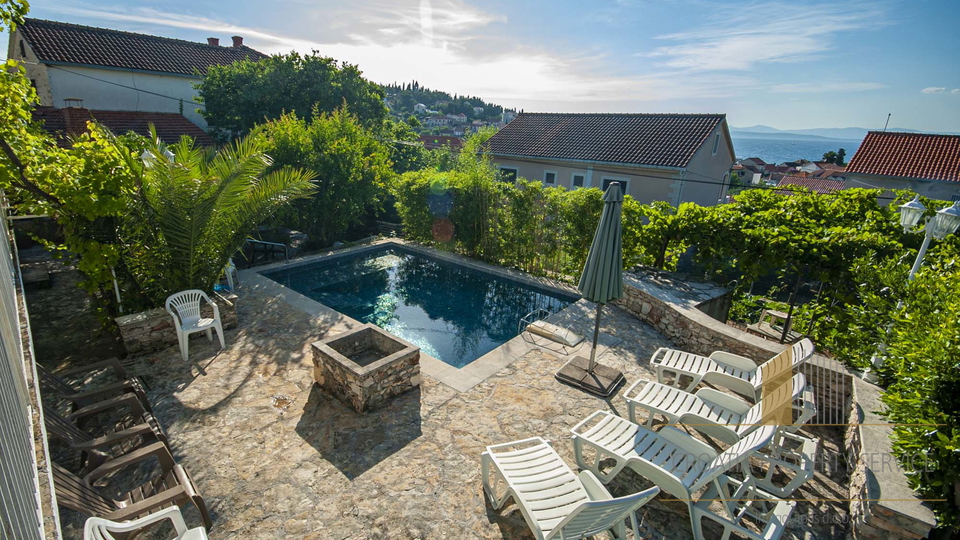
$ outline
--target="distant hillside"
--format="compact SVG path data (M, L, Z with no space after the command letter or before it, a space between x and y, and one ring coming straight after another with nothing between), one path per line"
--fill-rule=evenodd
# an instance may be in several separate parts
M500 120L503 107L496 104L487 102L476 96L461 96L423 87L415 80L409 83L393 84L382 86L386 94L386 103L392 115L400 119L405 119L412 115L418 114L415 110L416 104L422 104L434 114L464 114L469 121L480 120L487 122L496 122ZM419 113L424 117L432 113Z
M784 132L766 132L746 131L734 128L730 130L732 137L743 139L766 139L789 140L812 140L828 142L830 141L841 140L828 137L796 133Z

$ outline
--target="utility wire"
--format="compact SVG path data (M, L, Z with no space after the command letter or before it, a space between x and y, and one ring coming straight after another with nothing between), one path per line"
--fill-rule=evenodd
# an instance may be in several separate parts
M182 101L186 103L191 103L200 106L204 106L204 104L190 100L171 96L151 91L136 88L136 87L127 85L81 73L76 72L59 66L51 65L47 65L48 69L55 69L76 75L108 84L128 89L133 90L139 93L144 93L172 100L177 101Z
M690 183L722 186L720 185L732 186L729 180L725 182L721 179L704 175L690 171L686 171L686 174L690 174L702 177L707 180L702 180L685 178L681 181ZM591 171L619 175L626 175L657 180L671 180L668 178L628 172L621 170L613 170L593 167ZM785 186L774 186L759 185L755 186L749 186L745 189L785 190ZM517 161L527 163L544 164L540 161L509 157L510 161ZM898 197L878 196L877 199L896 200ZM834 194L822 194L824 195L837 196Z

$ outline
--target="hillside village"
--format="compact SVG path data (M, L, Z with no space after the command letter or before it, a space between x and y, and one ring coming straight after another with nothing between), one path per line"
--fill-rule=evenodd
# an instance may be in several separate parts
M533 112L407 83L381 84L320 52L265 55L237 35L200 42L28 17L23 2L0 0L0 28L10 29L8 69L0 80L0 187L4 228L0 244L0 504L3 538L96 540L176 532L178 540L270 538L528 538L709 539L735 536L768 540L946 538L960 530L956 340L960 333L960 135L869 131L853 155L831 150L820 159L767 163L758 156L739 159L724 112Z

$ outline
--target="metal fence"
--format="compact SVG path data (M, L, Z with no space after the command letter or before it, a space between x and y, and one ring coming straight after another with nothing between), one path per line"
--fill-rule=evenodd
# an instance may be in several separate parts
M39 482L31 414L32 407L25 372L15 280L16 272L2 196L0 194L0 220L3 224L0 242L0 518L2 539L31 540L44 538L42 520L40 509Z
M851 398L852 390L852 376L840 362L820 355L814 355L798 368L805 376L809 384L813 386L818 411L816 417L809 422L812 424L831 425L841 427L848 422L848 403Z

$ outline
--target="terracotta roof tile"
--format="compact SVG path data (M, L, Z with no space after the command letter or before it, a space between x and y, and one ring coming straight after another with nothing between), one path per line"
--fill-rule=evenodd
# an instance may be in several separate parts
M828 194L843 189L844 185L843 181L821 178L817 178L794 176L785 176L777 183L777 188L783 188L790 185L807 188L817 193L824 194ZM778 189L777 192L783 194L789 194L790 191L783 189Z
M67 109L58 109L50 107L38 107L33 112L34 120L43 122L44 129L55 136L59 145L63 147L69 146L68 137L79 133L86 128L86 120L94 119L116 134L123 134L129 131L145 136L149 136L149 124L154 125L161 140L169 144L177 142L181 135L192 136L201 146L213 146L216 142L198 126L180 114L151 112L90 110L77 108Z
M846 168L846 172L919 179L949 181L960 181L960 135L947 135L889 132L869 132Z
M205 74L210 65L227 65L242 59L259 60L267 56L249 47L223 47L182 40L38 19L27 19L17 27L42 62L54 62L100 66L186 75Z
M673 167L685 167L698 149L725 118L724 114L615 114L521 113L489 140L489 151L495 155L508 155Z

